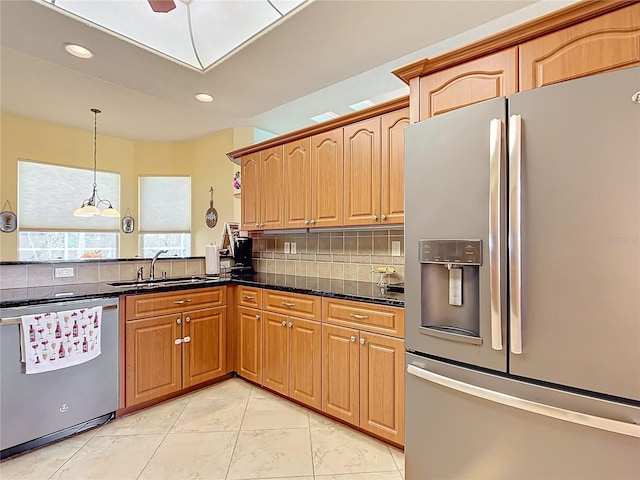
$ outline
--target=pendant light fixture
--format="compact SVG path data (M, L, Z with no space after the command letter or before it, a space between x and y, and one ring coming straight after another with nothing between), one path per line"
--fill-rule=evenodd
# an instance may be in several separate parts
M109 200L100 199L97 193L96 173L97 169L96 154L97 156L97 114L101 112L100 110L94 108L90 110L94 113L94 139L93 143L94 147L93 152L93 188L91 196L87 199L84 200L80 208L76 209L73 213L74 216L85 217L90 217L99 215L109 217L119 217L120 215L118 211L114 208ZM106 208L101 212L99 209L100 204L105 204Z

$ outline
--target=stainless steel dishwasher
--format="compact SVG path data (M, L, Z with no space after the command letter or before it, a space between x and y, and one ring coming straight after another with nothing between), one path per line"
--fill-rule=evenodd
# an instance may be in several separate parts
M69 301L0 309L0 436L1 458L5 458L88 429L106 422L113 418L118 406L118 374L119 356L118 352L119 332L118 300L113 297L77 301ZM101 354L88 362L54 371L27 375L21 361L19 320L20 316L49 312L94 307L103 306Z

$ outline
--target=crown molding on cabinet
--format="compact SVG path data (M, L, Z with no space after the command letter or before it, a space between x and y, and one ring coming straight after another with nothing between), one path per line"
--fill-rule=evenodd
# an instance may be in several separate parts
M234 163L240 165L240 157L249 154L286 143L308 137L363 120L404 108L409 107L409 97L405 96L383 103L379 104L367 109L360 110L350 114L344 115L332 120L308 127L264 141L263 142L229 152L226 156Z
M638 0L585 0L560 10L509 29L468 45L433 58L425 58L395 70L392 73L408 84L412 78L426 75L465 62L479 58L570 26L633 4Z

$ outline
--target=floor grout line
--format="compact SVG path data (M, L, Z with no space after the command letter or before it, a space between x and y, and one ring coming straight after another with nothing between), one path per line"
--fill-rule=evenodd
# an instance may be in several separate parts
M225 479L228 479L230 470L233 460L234 455L239 439L240 432L242 431L242 425L244 421L253 389L255 388L253 385L249 384L250 386L249 395L247 396L246 403L242 419L238 428L236 436L236 440L234 444L228 466L227 467L227 471L225 475Z

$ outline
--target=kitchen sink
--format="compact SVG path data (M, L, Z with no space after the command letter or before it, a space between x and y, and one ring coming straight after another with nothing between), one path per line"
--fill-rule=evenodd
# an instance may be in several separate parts
M217 278L193 276L191 277L185 277L151 280L145 280L141 281L137 280L114 282L109 282L108 284L115 287L130 288L157 288L166 286L177 285L191 284L209 282L214 282L220 280Z

